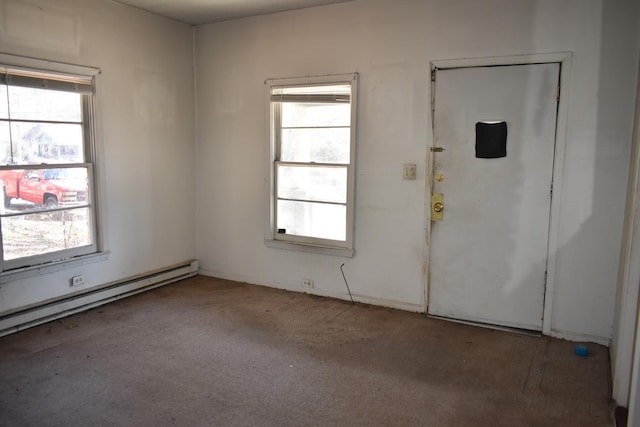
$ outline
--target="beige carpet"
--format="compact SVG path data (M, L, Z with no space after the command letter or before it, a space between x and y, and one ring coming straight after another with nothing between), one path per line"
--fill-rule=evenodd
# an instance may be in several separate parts
M423 315L339 301L199 276L61 320L0 338L0 426L249 426L253 425L282 426L332 425L365 426L610 426L608 349L590 344L591 355L584 359L573 354L574 343L478 328L428 318Z

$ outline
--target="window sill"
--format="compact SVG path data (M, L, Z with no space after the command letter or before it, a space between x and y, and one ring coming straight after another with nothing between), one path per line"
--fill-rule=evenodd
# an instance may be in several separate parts
M37 265L10 270L0 273L0 284L7 283L17 280L29 278L45 274L51 273L70 268L97 262L107 260L110 254L110 251L104 251L86 255L79 256L74 258Z
M275 240L265 240L265 243L268 247L272 248L319 254L353 258L355 250L351 249L304 244L300 243L287 242Z

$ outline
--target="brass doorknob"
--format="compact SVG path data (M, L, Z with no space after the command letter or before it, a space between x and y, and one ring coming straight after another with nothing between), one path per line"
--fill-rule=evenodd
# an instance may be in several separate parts
M439 202L438 202L433 205L433 210L436 212L442 212L444 208L444 207L443 203Z

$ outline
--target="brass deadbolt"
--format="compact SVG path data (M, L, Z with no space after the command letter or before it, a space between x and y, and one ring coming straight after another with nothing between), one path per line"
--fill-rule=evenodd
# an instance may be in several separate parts
M440 193L433 193L431 199L431 221L442 221L444 218L444 212L443 214L444 207L444 195Z

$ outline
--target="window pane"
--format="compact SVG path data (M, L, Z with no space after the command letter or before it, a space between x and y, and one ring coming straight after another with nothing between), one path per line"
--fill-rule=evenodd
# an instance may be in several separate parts
M11 160L11 149L10 128L9 123L0 121L0 164L4 165L6 164L10 164Z
M307 127L330 126L350 126L351 111L351 107L349 103L305 103L285 102L281 104L282 106L282 127Z
M50 168L48 169L12 170L0 171L0 178L4 195L4 214L12 214L39 211L67 206L76 206L88 204L91 199L88 190L88 170L84 168Z
M7 91L7 86L5 85L1 85L0 83L0 118L8 119L8 112Z
M17 123L13 122L11 126L11 145L7 139L7 133L0 128L0 150L0 164L26 164L49 163L84 163L83 131L82 125L78 124Z
M4 255L4 260L9 260L24 257L44 254L50 252L80 247L92 244L91 216L89 208L81 208L51 213L33 213L21 216L2 218L2 231Z
M81 98L81 94L66 92L13 86L9 86L9 100L11 119L21 119L55 121L67 121L80 122L82 119ZM3 102L7 103L5 97Z
M286 230L286 234L301 236L307 236L317 238L341 241L346 241L346 205L336 205L308 202L300 202L279 200L277 204L277 228Z
M7 67L2 67L3 73L0 88L0 169L0 221L0 240L2 260L11 261L3 265L8 270L38 263L43 264L72 256L88 254L97 251L91 175L93 170L87 150L93 146L91 135L94 88L93 71L88 70L86 75L70 75L63 72ZM55 63L30 60L34 64L41 63L48 68L59 68ZM19 63L24 59L16 58Z
M350 160L350 128L317 128L295 129L282 129L282 143L281 147L280 160L285 161L303 162L336 163L348 164Z
M341 167L297 166L278 165L278 189L277 196L281 198L342 203L346 203L347 189L347 167Z

